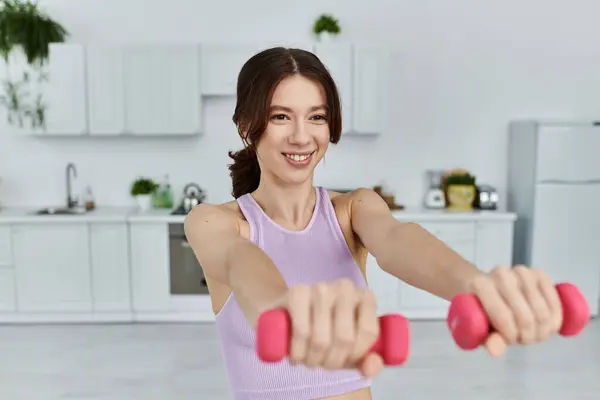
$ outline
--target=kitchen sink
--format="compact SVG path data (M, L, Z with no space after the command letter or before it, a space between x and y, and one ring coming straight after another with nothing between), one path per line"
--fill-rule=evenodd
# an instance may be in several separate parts
M78 215L85 214L86 210L82 208L72 208L51 207L38 210L33 214L40 215Z

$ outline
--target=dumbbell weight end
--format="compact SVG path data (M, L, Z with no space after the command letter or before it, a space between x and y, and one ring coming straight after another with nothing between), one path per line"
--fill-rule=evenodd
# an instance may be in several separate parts
M463 350L473 350L482 345L491 331L491 327L482 305L475 295L469 293L456 295L452 300L448 314L447 323L456 344ZM583 330L591 318L589 305L581 291L575 286L569 283L560 283L555 286L559 295L563 310L563 322L559 334L565 337L575 336Z
M290 353L291 323L288 312L281 308L275 308L262 313L258 318L256 333L256 352L261 361L269 363L279 362ZM391 366L404 364L409 356L410 336L409 323L406 318L398 314L388 314L379 317L380 329L380 335L369 351L380 355L385 365Z

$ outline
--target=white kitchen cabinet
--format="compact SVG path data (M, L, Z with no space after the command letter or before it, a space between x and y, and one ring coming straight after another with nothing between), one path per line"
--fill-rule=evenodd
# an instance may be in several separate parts
M25 108L35 109L36 103L41 103L43 107L45 125L34 128L31 125L31 118L26 116L23 120L23 126L19 126L16 118L11 126L6 122L7 129L19 134L80 136L87 133L86 87L85 70L85 55L84 46L76 44L51 44L49 48L49 57L40 70L29 65L25 56L21 51L13 51L9 58L9 63L2 63L2 77L14 83L22 81L24 72L28 73L28 82L22 84L19 100L22 112ZM8 95L5 91L1 95Z
M85 51L83 45L71 44L50 45L49 61L46 69L47 81L40 83L40 91L43 95L42 102L46 104L46 128L44 133L58 135L82 135L87 133L88 127L87 122L85 64Z
M114 45L87 45L86 50L87 78L87 90L89 122L89 135L106 135L110 136L124 134L126 130L125 112L125 84L123 47Z
M12 312L16 311L16 297L15 272L13 267L0 266L0 313L8 312Z
M377 264L376 259L370 254L368 254L366 265L366 278L370 288L377 294L377 310L378 314L392 313L398 311L399 290L400 281L396 278L380 268Z
M513 254L513 240L508 240L513 238L514 230L514 225L512 222L500 221L488 221L478 223L476 227L476 250L475 263L479 269L485 272L489 272L494 268L498 266L511 266L513 262L512 260Z
M320 44L315 46L315 53L326 67L334 80L338 89L342 110L342 127L344 134L354 127L353 119L354 104L353 97L354 90L353 69L353 50L352 45L348 44L343 45L337 44Z
M132 306L134 312L148 312L157 313L169 311L171 306L169 260L170 253L168 224L163 222L151 223L135 222L130 225L131 270L132 282Z
M344 134L373 135L381 134L384 128L386 100L386 90L388 75L388 51L384 48L372 46L353 44L317 44L315 48L315 53L329 70L338 87L342 104Z
M261 46L254 44L208 44L201 44L201 65L200 69L201 79L201 92L203 96L236 96L236 90L238 75L245 62L253 55L262 50Z
M362 45L355 45L353 56L353 107L352 118L353 116L352 132L360 134L378 134L382 133L387 114L386 110L386 106L388 102L386 94L386 88L389 87L388 60L388 52L384 49L378 47Z
M475 222L435 222L433 223L420 223L421 226L442 241L468 261L474 262L476 249L475 230ZM399 286L400 296L399 305L402 310L406 310L412 312L418 311L426 315L433 315L441 311L445 311L448 306L448 301L400 281Z
M0 313L7 312L12 312L16 311L16 293L15 274L12 253L12 235L10 225L6 224L4 225L0 225Z
M50 223L46 224L15 224L12 229L13 239L14 262L18 312L91 312L92 306L91 276L88 225L80 223Z
M134 135L138 136L151 135L167 136L172 135L198 135L202 130L199 61L199 45L90 45L86 47L88 112L89 116L89 134L94 135Z
M473 262L480 270L488 272L494 267L500 265L510 266L512 257L513 225L513 220L449 221L422 222L420 225L446 244L468 261ZM367 277L371 288L376 294L378 301L378 312L400 312L409 318L424 319L442 319L446 317L449 304L447 300L440 298L406 283L381 270L373 257L369 255L367 262Z
M13 265L12 258L12 235L10 225L6 224L7 225L0 225L0 267L8 267Z
M299 48L312 51L312 45L305 43L300 43L259 42L255 43L205 43L201 44L201 65L200 69L201 79L201 91L203 96L236 96L237 92L237 82L240 71L244 64L254 55L268 48L279 46L290 48Z
M190 135L199 134L202 128L200 82L200 47L196 45L130 45L123 48L123 69L125 88L125 133L135 135Z
M128 227L125 222L95 222L90 225L90 249L91 271L91 281L93 304L93 311L98 312L129 312L131 308L131 299L129 261L129 252Z

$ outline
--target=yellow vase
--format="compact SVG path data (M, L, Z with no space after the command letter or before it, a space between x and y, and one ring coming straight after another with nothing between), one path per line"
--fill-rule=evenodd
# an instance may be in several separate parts
M452 184L447 187L448 204L449 203L448 209L456 211L468 211L472 210L476 192L474 185L456 185Z

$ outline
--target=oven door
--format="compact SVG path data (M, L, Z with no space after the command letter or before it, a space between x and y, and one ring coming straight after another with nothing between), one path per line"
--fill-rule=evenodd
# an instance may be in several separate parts
M169 231L170 261L170 291L171 295L208 295L208 290L202 269L192 249L185 236L183 224L170 224Z

